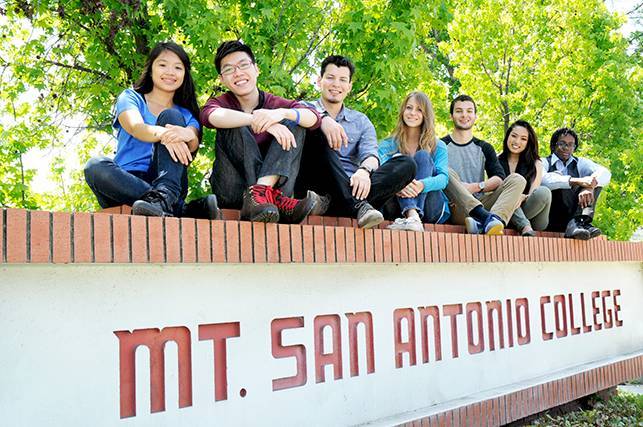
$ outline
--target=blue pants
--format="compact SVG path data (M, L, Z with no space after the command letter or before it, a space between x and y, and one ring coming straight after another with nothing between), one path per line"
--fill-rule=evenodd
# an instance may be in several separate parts
M450 217L450 213L446 196L442 190L438 190L421 193L414 198L397 198L403 216L409 209L416 209L425 223L444 223ZM419 180L429 177L435 176L436 172L435 165L431 154L424 150L418 150L413 157L416 164L416 174L415 179Z
M163 144L155 143L149 170L145 172L124 170L110 158L100 157L90 159L86 165L84 171L86 181L96 196L100 206L104 208L126 204L130 206L146 192L153 189L162 190L167 196L168 204L172 206L175 213L180 212L188 188L187 167L179 162L174 161ZM168 124L180 126L185 126L184 118L179 111L173 109L163 110L158 117L156 125L161 126Z

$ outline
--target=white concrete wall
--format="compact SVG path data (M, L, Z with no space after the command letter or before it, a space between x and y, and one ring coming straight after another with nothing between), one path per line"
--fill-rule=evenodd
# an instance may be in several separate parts
M109 426L244 425L350 425L388 419L392 416L554 374L564 369L581 370L582 365L643 351L643 276L640 263L531 263L527 264L298 265L89 265L10 265L0 267L0 412L3 425ZM186 326L191 336L192 406L178 408L177 346L170 341L165 348L166 411L150 413L150 377L148 348L140 346L136 353L136 416L120 418L119 341L114 331ZM456 317L459 357L453 358L450 317L441 316L442 360L423 363L418 307L437 306L442 316L444 305L482 302L484 351L472 355L468 350L466 313ZM543 340L540 303L543 296L551 296L552 302L543 306L546 331L555 330L554 295L573 295L575 325L581 325L580 292L585 296L586 324L593 324L591 292L610 291L605 307L612 310L612 327L556 338ZM501 301L522 299L529 301L530 343L518 345L516 325L513 321L514 346L509 348L508 327L504 324L505 347L490 351L485 301ZM325 382L317 383L315 371L314 318L328 313L340 316L343 376L335 381L331 365L325 368ZM296 374L295 358L276 359L272 356L271 323L274 319L303 316L304 327L283 331L283 345L303 344L306 348L307 382L303 386L273 391L272 380ZM199 341L199 325L239 321L239 337L227 339L227 399L215 401L213 340ZM366 375L365 345L360 331L359 359L360 375L351 378L347 313L370 312L373 323L375 372ZM394 310L412 307L415 315L417 365L409 366L409 355L403 355L403 367L395 368ZM596 298L598 323L604 324L602 298ZM323 334L325 353L332 350L330 329ZM616 324L613 290L621 291L616 300L621 327Z

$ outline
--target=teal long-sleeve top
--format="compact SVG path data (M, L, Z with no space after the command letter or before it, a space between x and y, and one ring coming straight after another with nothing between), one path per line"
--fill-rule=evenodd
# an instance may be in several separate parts
M432 154L435 168L435 172L434 176L428 177L420 180L424 185L423 193L439 190L444 190L448 183L448 152L446 144L441 139L436 139L436 148ZM380 141L378 149L378 155L380 160L380 164L383 164L394 156L401 154L393 136Z

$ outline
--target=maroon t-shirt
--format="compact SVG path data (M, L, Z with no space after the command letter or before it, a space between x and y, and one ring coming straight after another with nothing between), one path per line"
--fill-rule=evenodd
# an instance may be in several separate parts
M316 129L320 127L321 123L321 116L315 109L311 108L300 102L286 99L277 96L263 91L259 91L259 103L255 109L299 108L304 109L308 109L316 115L318 121L309 129ZM210 98L203 107L200 114L200 120L203 125L210 128L215 128L208 120L211 113L218 108L225 108L239 111L243 111L237 99L233 93L229 91L220 96ZM258 134L254 134L258 144L262 144L270 140L273 136L266 132L263 132Z

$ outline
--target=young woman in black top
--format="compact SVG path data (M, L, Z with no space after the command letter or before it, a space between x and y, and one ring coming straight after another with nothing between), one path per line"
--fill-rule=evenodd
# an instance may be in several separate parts
M527 183L523 193L521 204L516 210L510 220L510 224L524 236L536 236L535 230L541 231L547 227L551 202L551 191L546 187L540 185L543 173L543 167L538 152L538 141L535 132L529 123L519 119L509 127L504 137L502 153L497 157L506 174L517 173L521 175L526 179Z

